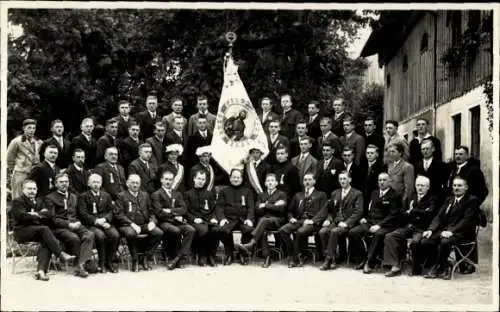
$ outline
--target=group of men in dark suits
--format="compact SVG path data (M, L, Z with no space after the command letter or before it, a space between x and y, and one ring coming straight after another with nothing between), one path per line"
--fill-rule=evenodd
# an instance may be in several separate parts
M97 272L116 272L115 260L120 236L126 239L131 254L133 271L148 270L151 254L161 242L169 270L180 267L182 260L194 252L200 265L215 265L215 253L220 241L225 247L224 265L231 264L236 254L243 265L248 262L248 256L259 246L265 259L263 267L272 265L267 234L274 234L277 244L282 244L287 254L289 267L305 265L309 236L315 236L316 246L324 262L320 269L329 271L348 260L368 274L377 261L391 267L386 276L400 275L408 238L414 259L412 274L422 274L424 266L429 269L427 277L448 276L446 259L452 244L472 239L481 204L489 193L477 160L470 158L467 147L457 146L452 164L442 163L440 141L427 132L427 120L419 119L419 135L409 144L397 137L397 121L386 121L387 138L376 134L374 120L366 117L363 135L354 132L354 118L345 112L342 98L333 100L333 114L320 115L320 105L315 100L308 104L307 118L294 108L291 95L281 96L282 116L273 112L270 98L262 98L259 117L268 137L269 153L266 158L258 148L250 147L243 167L226 174L211 158L210 146L216 116L207 111L207 97L198 96L197 104L199 111L188 119L182 116L182 99L172 100L172 113L162 117L157 111L158 101L154 93L146 98L146 110L131 117L129 102L119 102L119 116L106 122L106 133L97 140L92 137L94 121L86 117L81 124L81 133L70 141L63 138L64 126L59 119L52 123L52 137L44 141L38 152L41 161L33 165L23 184L22 195L14 199L13 212L15 239L40 241L42 246L37 277L46 281L47 257L52 253L66 261L75 261L75 275L87 277L94 244L98 252ZM242 231L241 244L233 244L233 231ZM468 273L474 269L469 267L461 270Z

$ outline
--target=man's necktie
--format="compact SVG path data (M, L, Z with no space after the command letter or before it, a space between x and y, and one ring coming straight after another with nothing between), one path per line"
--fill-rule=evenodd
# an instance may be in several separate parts
M254 162L254 168L257 168L258 164L257 166L257 162Z
M458 200L454 199L452 204L450 204L446 210L445 214L448 214L450 210L451 211L453 209L457 202L457 201Z

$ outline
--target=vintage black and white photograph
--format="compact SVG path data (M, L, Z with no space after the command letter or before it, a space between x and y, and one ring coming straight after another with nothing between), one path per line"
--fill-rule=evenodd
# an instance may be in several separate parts
M268 10L242 4L226 8L157 6L127 7L127 3L56 8L5 4L2 25L2 242L2 310L308 310L365 309L380 310L430 309L488 311L498 309L498 188L498 50L497 11L492 5L433 7L404 5L388 9L381 5L296 7L280 5Z

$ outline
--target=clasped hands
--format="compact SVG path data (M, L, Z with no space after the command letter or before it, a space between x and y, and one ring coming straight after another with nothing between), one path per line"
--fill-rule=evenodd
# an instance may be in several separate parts
M107 222L105 218L98 218L97 220L96 218L95 224L104 228L105 229L107 229L111 227L111 225Z

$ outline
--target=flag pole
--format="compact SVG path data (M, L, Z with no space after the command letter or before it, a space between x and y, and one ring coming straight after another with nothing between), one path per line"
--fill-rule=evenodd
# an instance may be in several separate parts
M232 32L228 32L225 34L225 38L228 43L229 50L230 51L226 52L224 60L224 68L225 70L226 66L228 60L232 55L232 51L233 45L237 38L237 37L236 33Z

